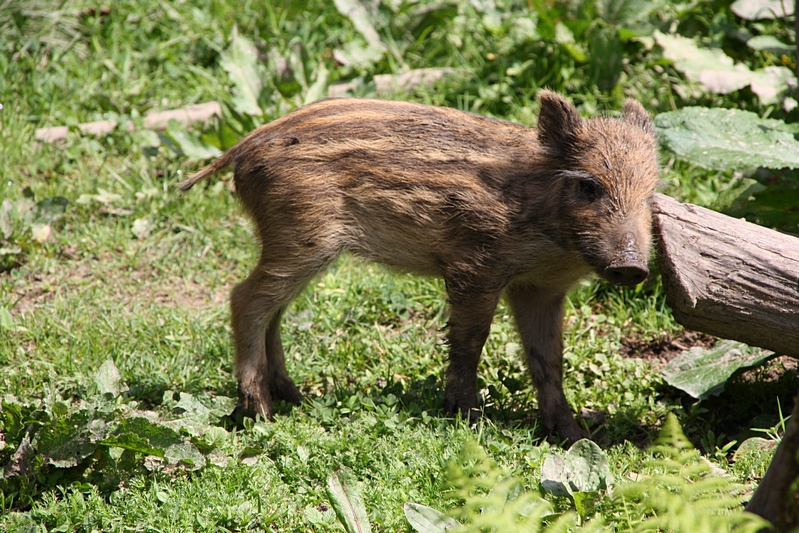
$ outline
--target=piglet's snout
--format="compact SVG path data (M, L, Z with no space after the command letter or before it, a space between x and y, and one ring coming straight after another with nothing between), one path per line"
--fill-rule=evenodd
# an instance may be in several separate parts
M646 257L639 251L636 239L632 233L626 233L622 240L623 245L617 257L604 271L604 277L609 281L617 285L630 286L636 285L646 280L649 274Z

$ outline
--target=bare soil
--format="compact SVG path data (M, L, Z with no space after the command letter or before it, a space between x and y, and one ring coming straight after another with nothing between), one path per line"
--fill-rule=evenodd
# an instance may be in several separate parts
M234 284L232 280L212 289L205 286L188 277L184 278L163 275L157 268L150 266L145 259L132 268L120 265L119 258L106 252L98 256L86 258L81 260L60 262L57 268L26 273L11 290L11 313L24 317L37 309L51 305L54 300L76 290L84 291L98 289L105 293L103 297L112 300L122 306L134 304L147 305L156 304L176 308L206 309L212 307L226 305L228 295Z
M632 358L638 358L651 361L657 366L663 366L680 353L693 347L711 348L718 339L713 336L700 332L684 330L674 336L668 333L664 333L656 338L629 337L621 340L622 348L620 353L625 357Z

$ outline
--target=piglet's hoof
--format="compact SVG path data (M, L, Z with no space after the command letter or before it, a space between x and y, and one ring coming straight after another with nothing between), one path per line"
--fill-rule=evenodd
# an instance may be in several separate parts
M276 377L270 383L270 390L272 398L276 400L282 400L289 404L298 405L302 404L302 395L292 380L287 377L282 378Z
M475 406L476 402L470 406L466 406L462 407L454 401L445 401L444 409L448 417L456 418L459 413L464 420L468 420L470 425L476 424L482 416L482 411Z
M569 417L569 420L561 420L555 424L554 429L548 433L556 435L561 439L564 440L569 447L579 440L591 438L589 434L577 424L573 418Z
M234 417L237 421L241 417L255 418L258 414L269 420L273 420L273 410L271 396L268 387L264 386L252 388L248 391L239 383L238 392L239 401L234 411Z

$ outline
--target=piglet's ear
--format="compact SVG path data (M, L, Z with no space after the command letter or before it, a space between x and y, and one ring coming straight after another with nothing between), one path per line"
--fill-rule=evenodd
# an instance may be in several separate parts
M648 113L638 101L631 99L627 99L624 104L623 113L623 119L626 123L638 126L639 127L649 134L654 134L654 126Z
M538 134L539 142L546 147L555 155L562 155L568 151L569 146L573 143L574 135L582 126L582 120L576 108L562 96L552 91L542 89L538 94L540 109L538 121Z

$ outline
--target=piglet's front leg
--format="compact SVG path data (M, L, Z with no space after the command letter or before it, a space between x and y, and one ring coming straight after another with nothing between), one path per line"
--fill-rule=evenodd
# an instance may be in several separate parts
M555 294L530 286L513 286L508 289L506 296L514 313L525 352L526 361L537 390L541 423L548 433L554 432L571 444L589 435L578 425L566 400L563 389L562 370L563 365L562 346L563 294Z

